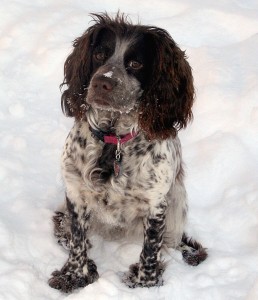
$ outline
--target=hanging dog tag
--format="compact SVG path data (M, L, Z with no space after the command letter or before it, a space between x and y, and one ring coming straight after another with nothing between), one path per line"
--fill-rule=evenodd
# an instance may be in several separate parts
M117 148L115 154L114 168L114 173L115 177L118 177L121 173L121 168L122 170L121 165L121 139L118 135L117 140Z
M114 162L114 173L115 177L118 177L122 172L121 163L116 160Z

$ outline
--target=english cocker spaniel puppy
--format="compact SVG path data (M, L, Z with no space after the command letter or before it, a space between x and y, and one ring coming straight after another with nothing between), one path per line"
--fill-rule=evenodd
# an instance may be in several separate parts
M66 293L94 282L99 278L96 264L88 255L88 250L91 246L89 239L95 233L111 238L124 238L130 235L134 237L141 235L143 239L143 245L138 264L133 264L121 279L130 287L149 287L162 285L162 274L164 270L164 264L161 260L161 248L166 245L180 250L185 261L192 265L197 265L207 257L206 251L200 244L187 237L184 232L187 210L187 204L180 142L177 135L178 130L186 126L192 118L191 108L194 100L194 90L192 72L184 53L165 30L151 26L133 25L122 13L113 18L105 14L93 14L94 24L80 37L74 41L73 50L65 62L63 84L66 88L62 95L62 107L65 114L76 119L66 140L62 158L62 172L66 188L65 206L54 215L55 234L61 244L69 250L69 257L61 270L53 272L49 285Z

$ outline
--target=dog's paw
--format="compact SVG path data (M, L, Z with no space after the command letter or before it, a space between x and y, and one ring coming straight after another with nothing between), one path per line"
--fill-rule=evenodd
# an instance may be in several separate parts
M52 275L48 282L50 286L52 288L60 290L65 293L68 293L75 289L86 286L87 284L87 278L76 275L78 274L72 273L62 274L61 272L55 271Z
M50 278L48 282L51 287L59 290L65 293L67 293L71 292L75 289L87 286L87 285L92 283L97 280L99 276L97 270L97 268L95 264L92 260L88 260L86 266L78 268L74 268L71 264L67 263L64 266L61 271L55 271L52 273L52 277ZM85 270L87 270L87 274L85 274Z
M125 273L123 273L122 278L122 280L129 288L144 287L162 286L163 284L162 274L164 270L163 269L163 264L161 263L158 264L158 267L154 268L153 271L150 267L148 270L141 268L139 263L130 266L129 271Z

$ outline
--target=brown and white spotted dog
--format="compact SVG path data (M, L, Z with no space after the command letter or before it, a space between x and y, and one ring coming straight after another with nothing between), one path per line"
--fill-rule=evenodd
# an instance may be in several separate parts
M66 199L64 207L54 215L55 233L59 242L69 250L69 258L61 270L53 272L52 277L49 281L51 287L67 292L94 282L99 277L95 262L88 257L88 250L91 246L89 240L90 236L94 233L117 239L129 236L143 235L143 246L138 263L132 265L122 279L129 287L147 287L162 285L162 274L165 266L161 261L161 248L165 245L181 250L184 260L191 265L197 265L206 258L207 254L200 244L186 237L184 230L187 212L186 191L185 192L180 142L177 135L178 130L186 126L192 115L191 109L194 97L194 91L192 73L184 53L165 30L155 27L134 25L123 15L119 14L114 18L102 14L93 16L95 23L80 37L73 42L74 49L65 62L63 85L67 87L62 96L62 108L66 115L75 117L75 123L67 138L62 158L62 172L66 188Z

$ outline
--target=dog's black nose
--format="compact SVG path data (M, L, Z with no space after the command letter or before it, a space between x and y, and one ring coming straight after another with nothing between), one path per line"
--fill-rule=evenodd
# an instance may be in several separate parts
M113 90L113 89L116 85L116 81L115 81L111 78L107 77L100 75L102 76L96 76L92 81L92 86L94 89L95 90L101 92L109 92Z

